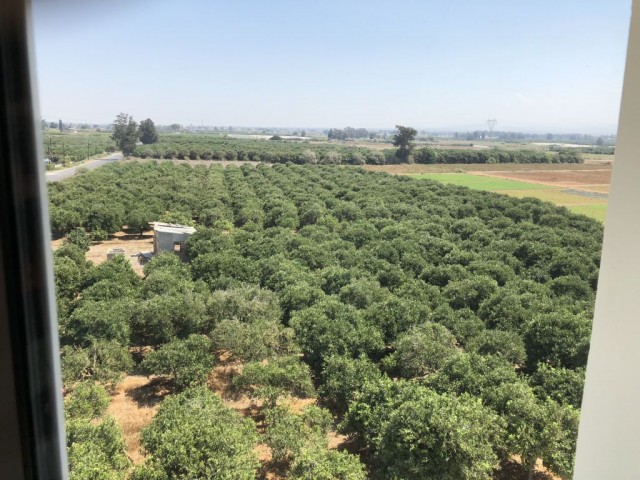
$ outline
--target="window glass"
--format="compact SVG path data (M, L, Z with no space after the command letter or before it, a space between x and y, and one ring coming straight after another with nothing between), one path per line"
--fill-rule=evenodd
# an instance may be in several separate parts
M572 472L612 167L630 2L455 2L258 2L36 2L34 7L43 146L51 222L69 461L73 479L122 478L462 479L569 478Z

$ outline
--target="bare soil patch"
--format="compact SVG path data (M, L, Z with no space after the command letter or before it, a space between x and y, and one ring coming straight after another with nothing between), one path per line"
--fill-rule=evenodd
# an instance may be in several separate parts
M123 430L128 456L135 465L144 462L145 456L141 449L141 430L149 424L157 411L159 403L171 391L167 389L166 381L162 378L149 378L142 376L127 376L117 387L107 410L108 414L114 417Z
M586 189L592 186L605 187L609 186L611 179L611 168L607 169L597 168L599 169L577 170L533 171L519 171L504 172L494 171L490 172L486 171L475 173L489 176L543 184L560 187L576 187Z
M122 231L110 236L108 240L97 242L92 242L85 258L97 265L107 261L107 252L113 248L122 248L125 252L125 256L131 263L134 270L141 276L143 275L143 265L139 263L136 255L141 252L148 252L153 251L153 230L144 232L142 236L135 234L130 234ZM64 239L58 239L51 242L54 251L62 245Z
M514 456L510 461L504 462L500 465L499 469L494 472L493 479L496 480L528 480L528 473L527 469L523 467L518 457ZM561 478L556 476L551 473L543 466L542 461L538 459L533 476L533 480L562 480Z

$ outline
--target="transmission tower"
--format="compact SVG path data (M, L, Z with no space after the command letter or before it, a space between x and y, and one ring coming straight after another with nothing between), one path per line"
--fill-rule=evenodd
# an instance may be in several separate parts
M490 133L493 132L493 131L497 124L497 120L495 119L488 119L486 122L487 127Z

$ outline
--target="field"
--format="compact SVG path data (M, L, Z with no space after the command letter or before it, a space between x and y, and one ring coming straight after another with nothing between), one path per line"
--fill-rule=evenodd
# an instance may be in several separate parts
M406 175L420 179L436 180L444 183L467 187L473 189L500 193L520 198L531 197L566 207L573 212L589 216L603 222L605 218L611 173L611 164L545 165L525 165L521 164L491 165L483 165L404 165L366 166L366 170L383 171L388 173Z
M467 187L478 190L493 191L520 190L535 190L548 188L543 185L516 181L488 176L483 176L465 173L454 173L444 174L411 174L412 177L418 179L425 179L436 180L444 183Z
M60 132L54 129L48 129L43 132L43 152L45 156L55 163L68 164L66 163L80 161L103 153L107 151L114 151L114 143L111 139L109 133L85 130L81 130L70 132Z
M223 464L217 478L267 479L346 478L465 478L460 468L473 472L473 478L518 479L536 471L535 478L571 477L603 229L596 221L532 198L519 199L478 190L492 188L518 195L570 195L543 183L469 173L448 173L441 177L470 188L337 166L281 165L231 165L146 162L117 162L49 186L59 320L62 372L72 474L98 467L120 480L147 478L211 478L210 469ZM150 251L149 221L193 224L196 228L180 257L169 253L157 255L141 269L130 261L138 251ZM106 260L107 249L124 246L127 256ZM599 181L596 174L586 174L582 181Z

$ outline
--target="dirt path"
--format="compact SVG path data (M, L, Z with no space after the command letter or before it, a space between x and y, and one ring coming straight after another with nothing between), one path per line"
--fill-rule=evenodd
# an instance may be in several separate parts
M169 392L166 381L162 378L149 378L142 376L128 376L118 385L106 413L112 415L123 429L128 456L135 465L144 462L145 456L141 450L141 430L150 423L157 411L160 402Z

